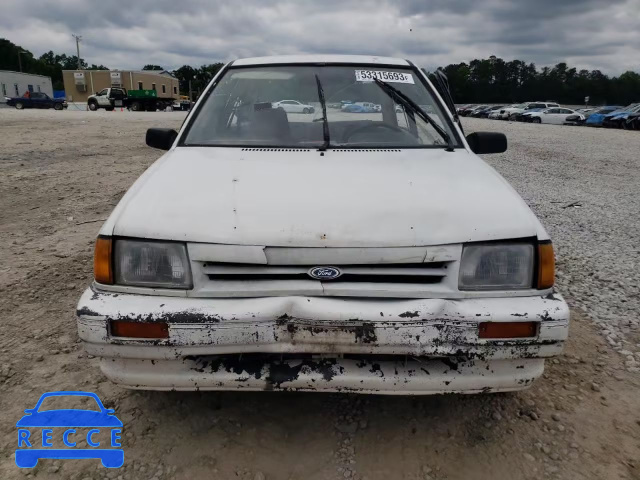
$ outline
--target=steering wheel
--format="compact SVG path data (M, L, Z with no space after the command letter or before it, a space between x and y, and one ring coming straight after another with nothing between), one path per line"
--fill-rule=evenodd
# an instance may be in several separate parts
M397 126L390 125L383 123L378 123L376 124L369 124L355 129L349 132L346 132L343 139L344 143L348 143L348 140L353 136L359 133L362 133L368 130L372 130L382 128L406 135L407 132L403 129Z

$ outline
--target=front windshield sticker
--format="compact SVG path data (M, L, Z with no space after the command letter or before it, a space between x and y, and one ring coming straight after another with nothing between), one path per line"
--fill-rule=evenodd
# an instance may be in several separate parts
M403 83L414 84L414 80L412 74L389 71L356 70L355 72L356 81L363 82L372 81L376 78L385 82L394 83Z

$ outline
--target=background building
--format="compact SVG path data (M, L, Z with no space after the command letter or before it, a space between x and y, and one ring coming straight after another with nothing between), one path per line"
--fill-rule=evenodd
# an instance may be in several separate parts
M4 71L0 70L0 103L5 103L5 97L22 97L27 91L36 92L43 92L53 98L52 82L50 77L39 75L23 73L11 71Z
M179 80L166 71L154 71L150 70L138 71L102 70L63 70L63 80L67 101L72 102L86 102L88 96L105 88L116 87L123 87L129 90L148 90L155 89L160 97L168 97L177 98L179 94Z

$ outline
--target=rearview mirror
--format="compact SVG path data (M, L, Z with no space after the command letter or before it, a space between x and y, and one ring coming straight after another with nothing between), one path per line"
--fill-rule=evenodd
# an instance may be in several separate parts
M177 132L173 129L163 128L149 128L146 133L146 144L151 147L163 150L169 150L173 144L177 136Z
M483 154L502 153L507 150L507 138L503 133L491 132L475 132L468 135L466 139L472 151L477 154Z

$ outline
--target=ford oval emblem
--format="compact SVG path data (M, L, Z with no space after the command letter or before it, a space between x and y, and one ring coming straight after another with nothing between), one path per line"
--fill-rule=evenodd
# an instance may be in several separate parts
M326 266L321 266L317 267L313 267L308 271L308 275L313 278L319 280L332 280L336 279L342 275L342 271L336 267Z

